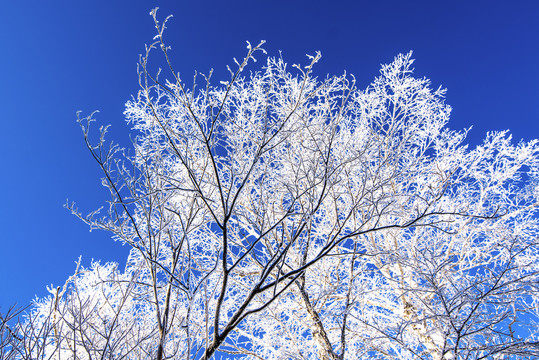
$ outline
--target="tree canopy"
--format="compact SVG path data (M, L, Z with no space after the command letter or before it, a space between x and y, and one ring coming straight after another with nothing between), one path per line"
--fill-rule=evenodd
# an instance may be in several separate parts
M94 142L92 132L93 115L79 119L86 144L104 174L103 183L111 195L107 208L84 216L71 204L70 209L94 229L106 230L131 248L125 270L110 262L77 269L61 288L50 289L51 296L35 303L15 327L2 320L2 350L5 358L60 359L210 359L226 355L257 359L470 359L539 356L537 333L539 142L534 141L513 144L507 132L490 132L479 147L468 149L465 131L450 130L447 126L451 109L444 101L445 89L431 87L429 79L413 77L412 53L398 55L366 89L358 89L353 75L318 77L313 72L321 54L310 55L307 64L289 66L281 57L266 57L262 45L248 46L246 58L234 64L227 81L215 84L210 74L197 76L189 87L172 65L163 36L166 21L160 24L153 10L158 35L139 62L140 92L126 104L125 116L135 135L130 152L104 140L107 127L101 127ZM150 54L160 50L168 68L153 74L149 69ZM263 65L256 67L254 59L264 57Z

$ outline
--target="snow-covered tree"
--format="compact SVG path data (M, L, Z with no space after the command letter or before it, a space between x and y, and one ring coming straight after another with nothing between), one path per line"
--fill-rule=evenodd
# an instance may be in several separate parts
M190 89L171 65L163 35L164 27L152 10L158 34L139 63L140 92L126 105L125 116L136 135L131 153L105 141L106 128L101 128L98 143L91 141L92 116L79 119L87 146L104 173L103 185L110 190L109 211L82 216L72 205L71 210L95 229L105 230L131 248L126 267L95 263L89 268L79 268L64 286L50 290L51 296L36 302L17 326L2 325L2 337L15 359L206 359L230 356L258 359L445 359L522 358L539 356L537 333L539 264L538 248L539 142L512 144L508 132L489 133L481 146L469 150L465 142L467 132L447 129L451 108L444 103L444 89L432 89L429 80L413 78L411 54L398 55L365 90L358 89L352 75L317 78L312 72L321 55L310 56L307 66L289 66L280 58L268 58L262 67L254 68L255 57L263 56L262 44L248 47L247 56L230 71L230 80L215 85L210 75L197 77ZM160 49L171 73L152 74L148 69L149 54Z

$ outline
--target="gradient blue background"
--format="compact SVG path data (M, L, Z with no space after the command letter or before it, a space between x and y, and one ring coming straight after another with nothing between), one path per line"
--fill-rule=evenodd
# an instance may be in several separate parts
M110 138L128 146L129 129L123 119L124 104L138 89L136 66L139 55L154 36L154 26L148 12L158 5L160 18L174 14L166 33L177 70L190 79L195 70L206 73L214 67L217 81L226 79L225 66L245 54L245 39L257 44L260 39L268 40L266 48L271 56L281 50L288 63L306 62L305 54L320 50L324 56L315 71L321 77L346 71L356 75L363 89L378 73L380 63L389 63L398 52L414 51L416 75L429 77L434 85L448 88L447 101L454 109L450 126L456 130L474 125L468 140L472 147L479 144L486 131L509 129L517 140L539 138L539 1L280 1L144 1L140 0L78 1L2 1L0 11L0 311L6 311L10 304L27 305L36 295L45 296L47 284L61 285L74 270L76 260L82 253L84 266L94 259L124 263L128 249L112 241L106 232L88 232L88 227L62 207L67 198L76 201L84 214L100 206L108 199L107 190L100 186L99 170L84 145L75 114L79 110L86 114L99 109L98 119L103 124L112 124Z

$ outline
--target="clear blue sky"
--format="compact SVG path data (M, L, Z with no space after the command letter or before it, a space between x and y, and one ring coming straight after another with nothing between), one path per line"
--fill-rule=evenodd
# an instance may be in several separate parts
M379 64L390 62L398 52L414 51L416 75L429 77L434 85L448 88L447 101L454 109L450 126L455 129L474 126L468 142L477 145L487 130L509 129L517 140L539 138L539 1L316 1L310 0L234 1L68 0L2 1L0 28L0 152L2 159L0 170L0 311L6 311L9 304L25 305L36 296L46 295L46 284L61 285L74 270L76 258L82 254L85 266L93 259L123 262L128 252L103 232L89 232L87 227L62 207L67 198L74 200L85 213L102 205L107 199L106 190L100 186L100 173L84 145L75 114L79 110L86 114L100 109L98 117L102 124L112 123L111 138L128 145L129 130L122 117L124 104L138 89L136 70L138 55L152 39L155 31L148 11L159 5L161 18L173 13L166 36L172 46L175 66L187 79L197 70L205 73L215 67L217 81L226 75L225 66L245 54L245 39L254 43L265 38L269 55L277 55L279 49L290 63L305 62L304 54L320 50L324 56L316 71L318 75L339 74L344 70L357 76L361 87L365 87L378 72Z

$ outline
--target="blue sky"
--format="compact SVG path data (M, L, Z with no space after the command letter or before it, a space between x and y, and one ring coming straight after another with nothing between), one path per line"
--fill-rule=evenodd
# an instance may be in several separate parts
M460 129L474 125L468 141L473 146L480 142L486 131L509 129L516 140L539 138L539 1L306 1L302 0L242 1L155 1L149 0L81 1L77 0L29 1L3 1L0 7L0 72L0 152L2 156L0 183L0 311L6 311L10 304L25 305L37 295L45 296L47 284L61 285L74 270L77 257L82 254L84 266L94 259L123 262L128 250L111 240L106 232L88 232L88 227L62 207L67 199L75 201L84 214L97 208L107 201L107 192L100 184L100 172L85 147L80 130L75 121L78 109L86 114L99 109L97 119L103 124L112 124L110 138L128 146L129 129L123 119L124 104L138 89L136 66L138 56L152 40L154 27L148 12L158 5L161 18L173 14L165 35L173 49L173 63L186 79L196 70L205 73L214 67L216 82L225 78L227 65L245 54L245 41L267 40L266 49L270 55L277 55L280 49L288 63L306 62L305 54L320 50L323 56L315 71L321 77L346 71L355 75L363 88L378 74L379 64L389 62L400 52L414 51L416 75L429 77L434 85L448 88L447 102L454 107L450 127Z

